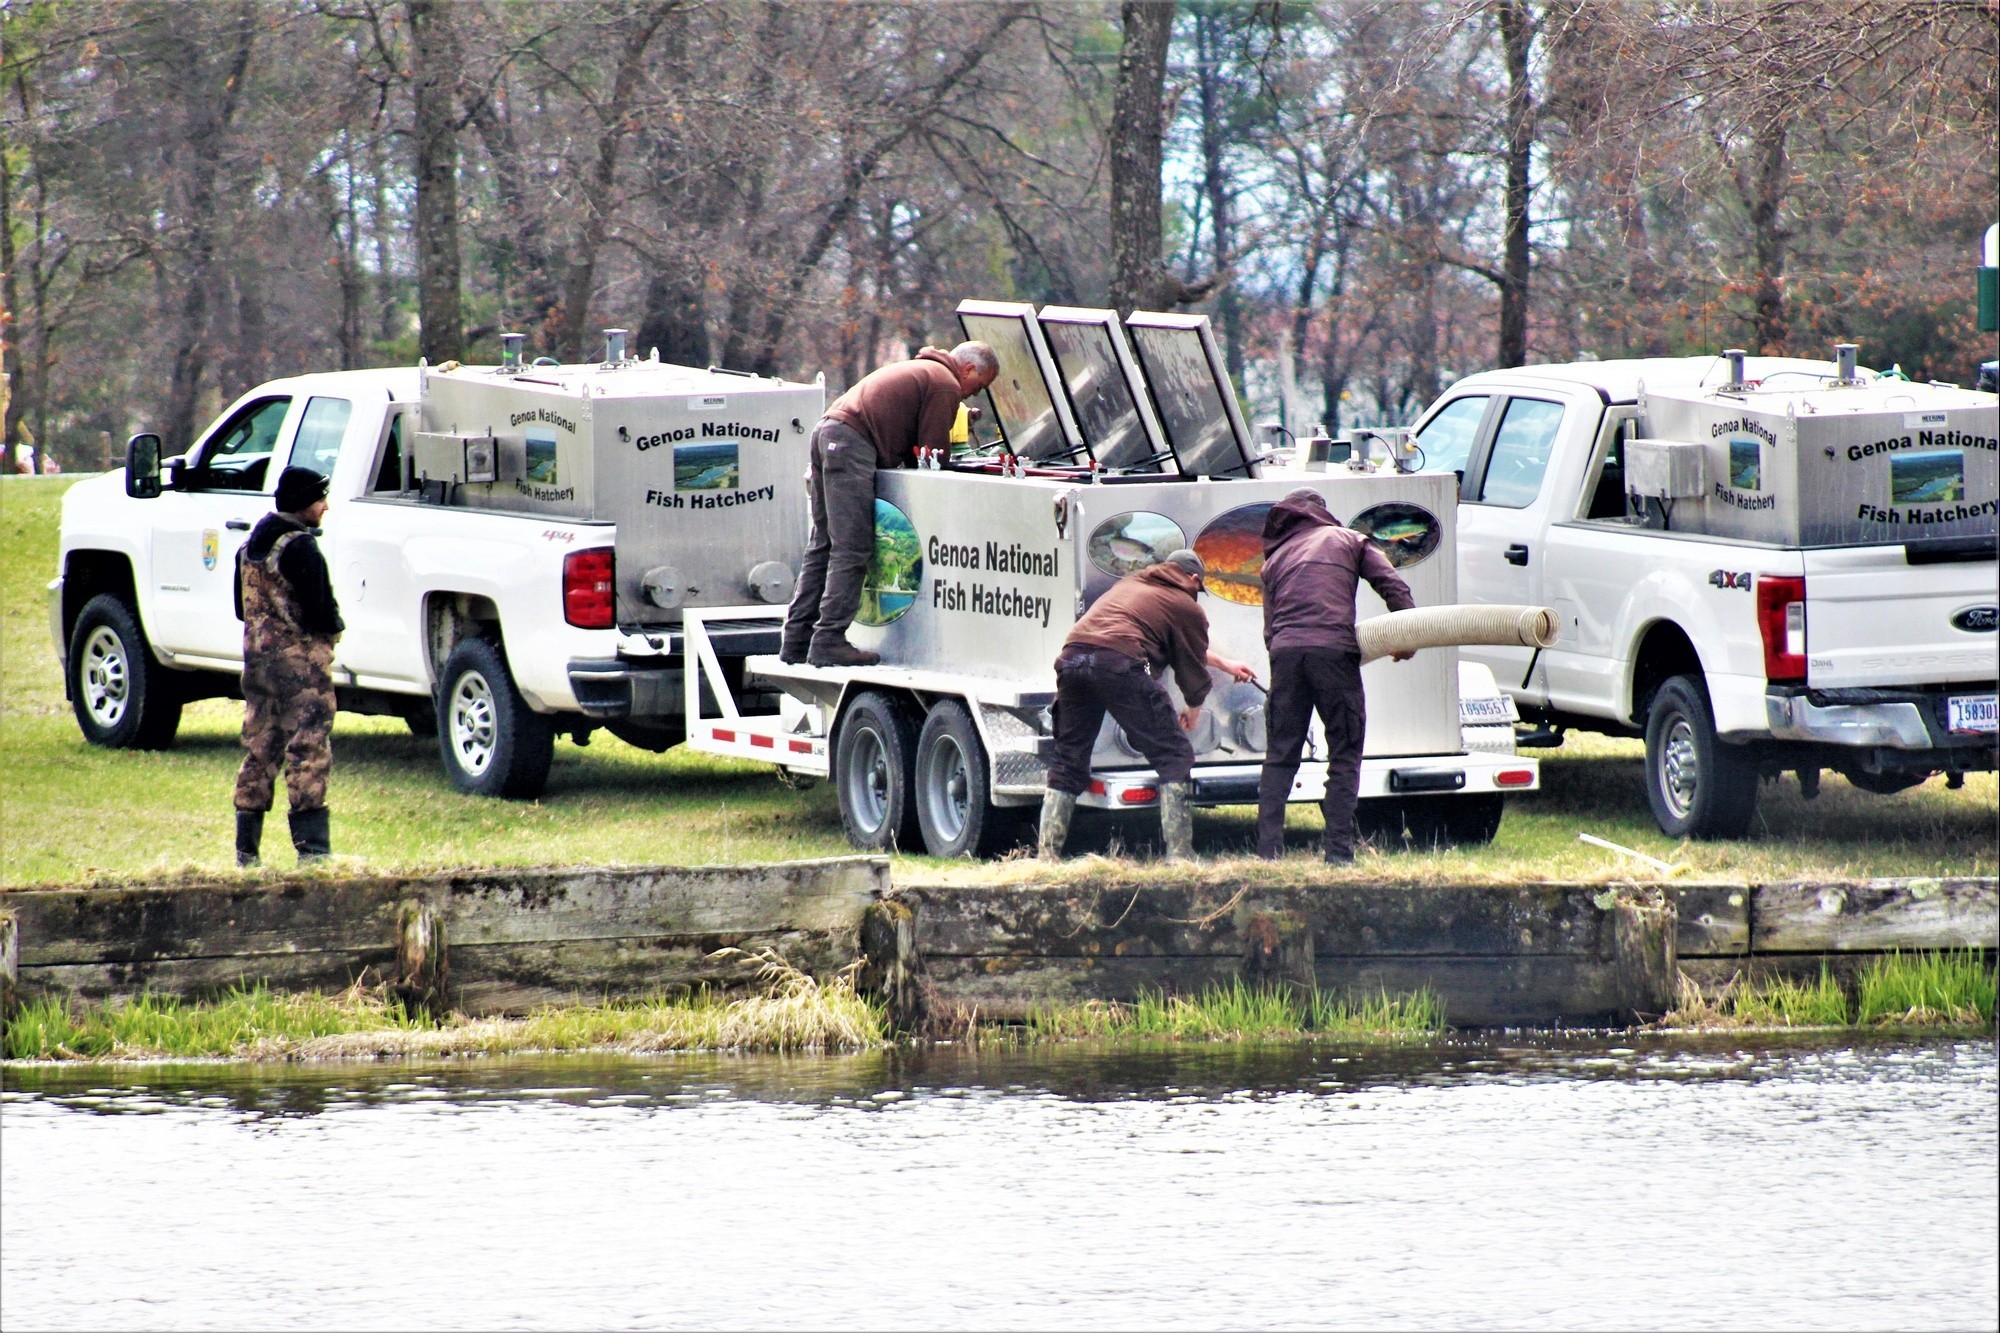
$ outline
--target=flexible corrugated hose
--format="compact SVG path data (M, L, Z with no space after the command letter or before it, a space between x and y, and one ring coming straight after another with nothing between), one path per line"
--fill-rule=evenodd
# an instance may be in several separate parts
M1434 647L1481 644L1549 648L1557 642L1558 628L1554 612L1549 608L1519 605L1447 605L1397 611L1359 623L1355 629L1364 663L1395 653Z

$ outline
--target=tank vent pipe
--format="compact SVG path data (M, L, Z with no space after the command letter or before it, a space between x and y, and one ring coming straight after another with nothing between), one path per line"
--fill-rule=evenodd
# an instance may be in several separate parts
M501 368L505 370L516 371L522 368L522 352L525 335L520 333L502 333L500 337L502 356Z
M1838 370L1838 383L1845 385L1850 385L1856 382L1858 344L1850 343L1838 343L1835 348Z
M1743 349L1727 349L1724 354L1729 366L1729 380L1727 388L1733 391L1742 390L1745 382L1744 370L1746 353Z
M604 332L605 342L605 365L619 365L625 361L625 342L627 330L622 328L606 328Z

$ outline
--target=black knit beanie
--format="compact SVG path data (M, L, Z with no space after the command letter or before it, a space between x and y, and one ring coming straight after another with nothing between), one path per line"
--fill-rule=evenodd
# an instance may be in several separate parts
M327 478L309 469L289 466L282 473L279 479L275 497L275 510L284 513L299 513L328 495L329 482Z

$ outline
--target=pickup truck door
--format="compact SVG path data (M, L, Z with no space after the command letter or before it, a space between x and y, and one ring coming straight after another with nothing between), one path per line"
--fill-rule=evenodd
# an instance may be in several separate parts
M1425 470L1454 470L1461 474L1457 530L1459 599L1470 604L1538 604L1541 587L1541 549L1550 501L1549 465L1570 408L1557 396L1489 390L1444 400L1417 430ZM1538 671L1535 682L1524 683L1532 652L1526 647L1468 646L1461 653L1492 668L1501 687L1522 699L1539 703L1546 692Z
M280 462L301 408L291 395L261 395L238 405L188 453L176 487L145 503L155 507L143 515L151 524L151 586L142 597L147 632L156 647L179 658L198 658L210 665L241 664L242 631L234 609L236 555L255 523L270 511Z
M355 454L354 472L341 462L342 494L358 497L331 507L325 526L329 565L347 629L339 645L337 661L360 685L393 690L414 685L416 694L428 690L418 593L413 584L405 551L413 508L403 490L403 452L416 416L414 403L389 403L384 415L356 423L343 449Z

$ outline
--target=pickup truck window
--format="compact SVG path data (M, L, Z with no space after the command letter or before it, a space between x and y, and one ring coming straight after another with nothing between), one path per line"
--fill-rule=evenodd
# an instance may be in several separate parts
M1417 441L1423 452L1423 472L1466 472L1473 447L1490 401L1484 395L1456 399L1444 406L1417 433Z
M1562 403L1515 397L1509 400L1494 439L1477 499L1481 503L1503 507L1521 508L1532 504L1538 496L1564 412Z
M391 416L370 489L372 494L395 493L402 491L402 412L394 412Z
M212 438L195 468L190 470L182 486L189 490L264 491L269 460L292 399L288 397L273 397L247 404Z
M351 403L344 399L316 396L308 400L289 460L290 466L307 468L323 476L330 476L351 412Z

